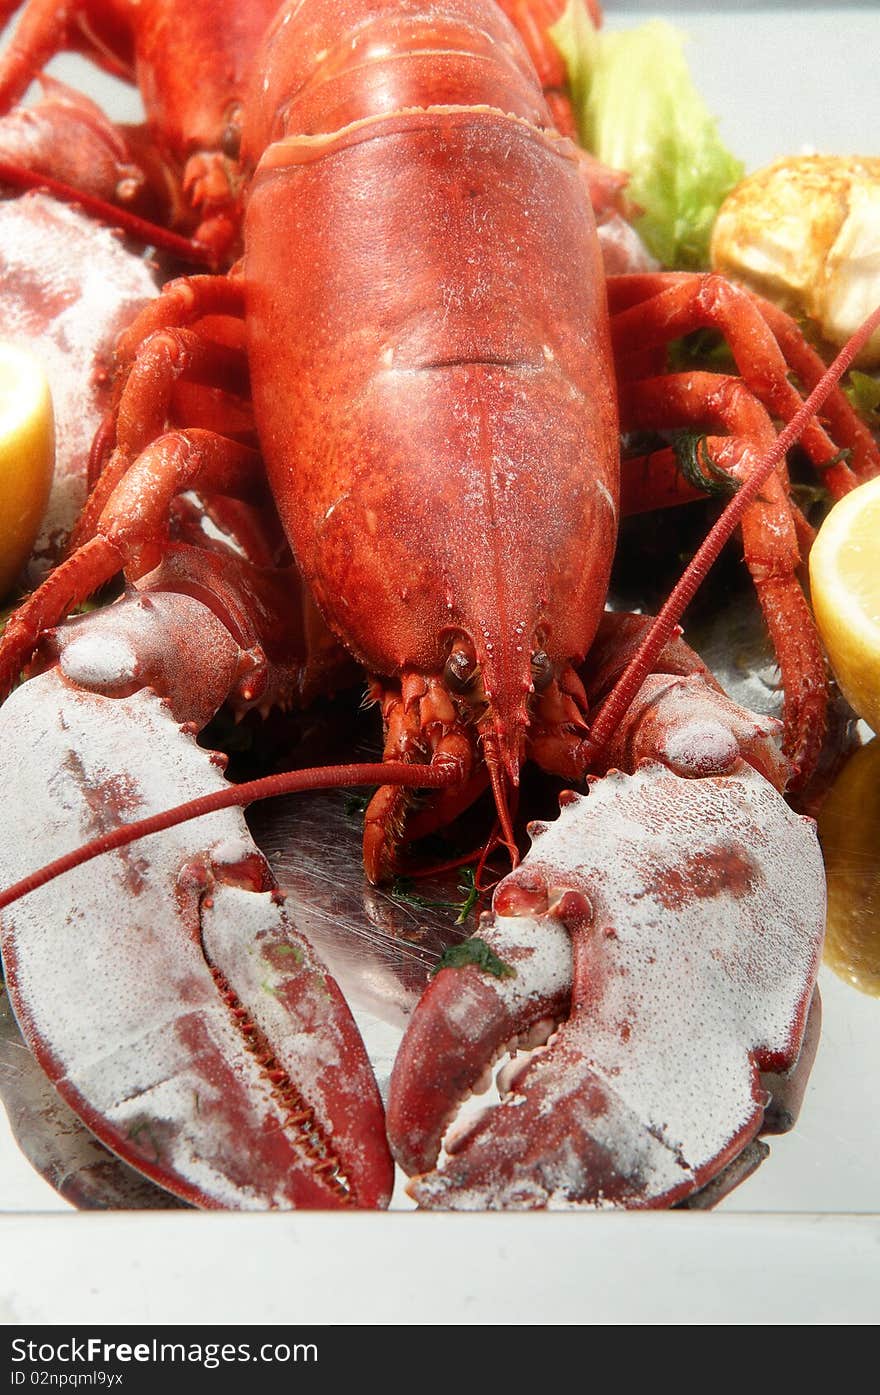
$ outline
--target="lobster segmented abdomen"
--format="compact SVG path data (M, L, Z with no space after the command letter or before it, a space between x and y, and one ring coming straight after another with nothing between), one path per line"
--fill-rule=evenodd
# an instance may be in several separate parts
M244 164L254 166L272 142L289 135L332 135L359 120L441 105L494 108L543 126L552 124L531 62L518 35L493 0L452 0L440 9L421 0L405 0L390 6L383 0L306 0L293 11L282 6L267 34L254 70L243 137Z

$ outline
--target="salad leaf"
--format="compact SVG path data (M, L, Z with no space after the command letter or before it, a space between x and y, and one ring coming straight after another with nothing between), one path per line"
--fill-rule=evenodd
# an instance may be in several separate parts
M581 140L587 149L608 165L631 173L627 196L644 211L634 223L652 254L667 267L698 268L707 265L710 233L720 202L743 175L744 167L722 144L715 122L693 84L684 55L682 35L660 19L624 32L596 32L581 0L568 0L567 9L550 33L565 62Z
M880 413L880 378L852 369L849 374L849 381L844 390L851 404L868 425L876 427Z

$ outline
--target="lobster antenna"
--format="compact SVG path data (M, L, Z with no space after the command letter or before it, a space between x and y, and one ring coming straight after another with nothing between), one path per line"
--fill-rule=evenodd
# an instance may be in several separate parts
M18 189L40 189L50 193L61 201L77 205L103 223L118 228L147 245L169 253L184 261L217 270L217 262L213 252L206 244L184 237L103 200L45 174L37 174L17 165L0 160L0 181Z
M735 494L710 530L655 619L636 653L605 700L589 733L588 744L599 751L607 744L646 677L652 672L660 653L671 637L684 612L724 546L741 520L743 513L814 415L818 413L827 397L880 324L879 305L851 337L767 453Z
M460 781L462 772L459 761L447 755L437 756L429 766L397 762L320 767L276 774L221 789L143 819L124 824L73 850L0 892L0 911L26 895L71 870L103 854L155 833L220 810L286 794L341 787L392 784L421 788L440 789Z

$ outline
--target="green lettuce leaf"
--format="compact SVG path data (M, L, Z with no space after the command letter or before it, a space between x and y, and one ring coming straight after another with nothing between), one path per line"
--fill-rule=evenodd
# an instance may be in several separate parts
M869 426L876 427L880 418L880 378L852 369L849 374L848 385L843 389L854 408Z
M682 35L659 19L621 33L594 30L581 0L569 0L566 11L550 33L565 62L580 136L584 146L609 166L631 173L627 195L644 211L635 224L650 251L666 267L698 268L707 265L710 232L721 201L742 176L744 167L721 143L716 124L693 84L684 55Z

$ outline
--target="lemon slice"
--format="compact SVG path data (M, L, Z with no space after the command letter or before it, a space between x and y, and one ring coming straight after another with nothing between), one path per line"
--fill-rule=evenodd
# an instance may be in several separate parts
M46 377L37 359L15 344L0 342L0 599L6 594L28 557L36 537L48 500L54 464L54 427L51 397Z
M824 953L825 961L839 977L865 993L880 997L880 867L876 853L880 840L880 738L876 738L852 756L834 784L818 815L818 832L826 867L828 902L827 929Z
M836 504L821 527L810 554L810 573L813 607L817 624L840 687L855 711L880 734L880 477L855 489Z

